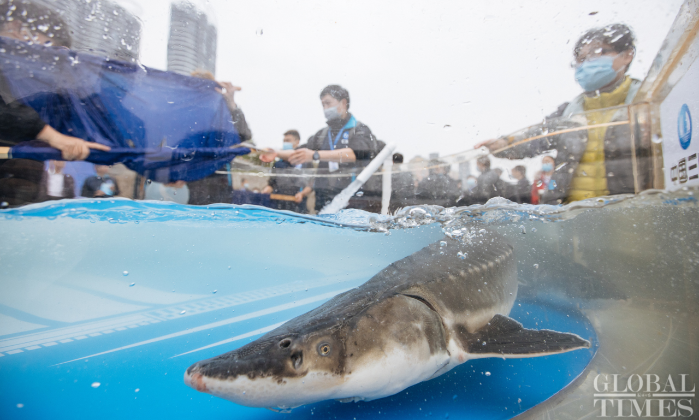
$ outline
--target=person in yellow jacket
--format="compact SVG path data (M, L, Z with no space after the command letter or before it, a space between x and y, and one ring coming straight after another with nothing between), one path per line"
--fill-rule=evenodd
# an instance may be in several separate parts
M563 104L540 125L532 127L520 136L489 140L477 144L476 148L487 146L492 152L524 138L568 128L591 125L602 126L585 130L545 137L515 146L495 156L513 159L537 156L549 150L557 150L556 167L549 190L542 195L542 203L554 204L613 194L634 193L634 177L632 169L632 147L628 125L605 126L604 124L628 120L628 112L624 106L631 103L641 83L626 74L635 55L635 38L630 28L623 24L613 24L604 27L591 29L581 36L574 48L574 59L571 65L575 68L575 79L585 91L569 102Z

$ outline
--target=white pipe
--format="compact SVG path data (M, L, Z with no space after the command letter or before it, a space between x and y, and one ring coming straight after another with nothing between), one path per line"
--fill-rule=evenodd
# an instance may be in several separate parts
M392 172L393 160L391 155L391 158L387 158L383 163L382 186L382 205L381 214L386 215L388 214L389 207L391 195L392 183Z
M392 159L393 153L397 147L397 143L392 143L385 146L381 152L368 164L351 184L334 197L331 203L322 208L319 214L330 214L335 213L347 206L349 200L370 177L376 172L383 162L389 158Z

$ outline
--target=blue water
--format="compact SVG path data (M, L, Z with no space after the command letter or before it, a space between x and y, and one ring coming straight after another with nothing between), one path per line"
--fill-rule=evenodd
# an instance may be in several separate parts
M66 201L0 211L2 282L0 312L0 418L94 418L284 418L414 418L418 417L508 419L551 397L583 374L597 347L595 333L588 320L574 307L534 300L517 300L511 316L530 328L545 328L576 333L595 342L594 349L532 359L487 359L471 361L434 380L418 384L394 396L371 402L343 404L332 401L296 408L289 415L245 407L192 390L183 384L183 371L194 362L237 348L283 322L318 306L336 294L363 283L387 265L443 237L441 226L434 224L386 233L370 231L369 227L378 216L354 210L323 218L306 217L254 207L219 206L199 207L117 200L109 201Z

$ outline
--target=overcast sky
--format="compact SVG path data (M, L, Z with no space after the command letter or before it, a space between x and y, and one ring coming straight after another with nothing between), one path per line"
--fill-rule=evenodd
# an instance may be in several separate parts
M318 94L327 84L339 84L350 90L352 113L369 126L379 139L400 144L398 150L408 158L436 151L443 155L470 149L477 141L505 134L536 122L582 91L574 81L570 65L573 44L586 29L620 21L631 26L637 36L637 55L629 73L642 80L681 6L682 0L642 0L536 1L532 0L388 1L199 0L215 17L218 30L217 77L243 87L236 99L248 118L258 145L280 148L283 131L293 128L299 130L304 140L325 125ZM141 47L141 62L147 66L165 70L170 0L139 2L144 29Z

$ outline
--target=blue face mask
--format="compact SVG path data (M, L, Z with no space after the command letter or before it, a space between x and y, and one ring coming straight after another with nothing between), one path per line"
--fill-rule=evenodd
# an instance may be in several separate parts
M553 164L549 163L546 163L542 164L542 171L545 172L549 172L553 170Z
M593 92L611 83L617 77L617 73L613 68L613 62L616 56L601 56L601 57L584 62L576 68L575 75L576 82L587 92Z
M285 142L284 141L282 150L293 150L294 148L292 143Z

